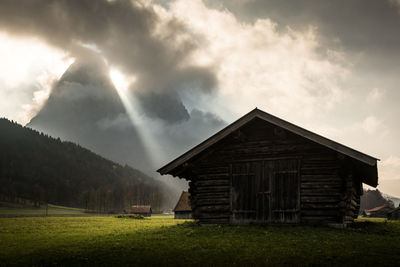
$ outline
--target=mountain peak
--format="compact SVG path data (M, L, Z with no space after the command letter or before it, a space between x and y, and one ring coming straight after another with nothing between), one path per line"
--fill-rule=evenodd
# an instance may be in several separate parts
M65 72L54 86L48 99L40 111L27 125L40 131L46 132L53 136L78 143L102 155L122 164L128 163L144 170L152 170L145 150L136 129L127 113L125 108L109 76L108 68L101 58L91 57L87 57L75 61Z

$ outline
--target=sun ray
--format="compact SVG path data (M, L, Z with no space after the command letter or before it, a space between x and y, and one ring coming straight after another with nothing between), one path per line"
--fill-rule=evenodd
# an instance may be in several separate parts
M145 122L145 118L141 116L135 106L136 101L135 100L129 91L131 87L136 81L136 77L132 76L128 77L118 70L111 67L110 72L110 77L118 93L123 104L132 123L135 127L142 142L147 151L151 152L157 151L161 151L159 148L159 144L149 129L153 127L146 127L147 122ZM160 153L149 153L150 157L150 161L153 168L162 161L163 157Z

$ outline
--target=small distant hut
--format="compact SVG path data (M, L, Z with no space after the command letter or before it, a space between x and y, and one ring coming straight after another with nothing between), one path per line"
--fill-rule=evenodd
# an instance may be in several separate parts
M132 214L136 214L141 215L145 217L150 217L152 213L152 210L150 205L133 205L135 206L131 206L131 210L130 213Z
M174 210L174 218L177 219L191 219L192 217L192 210L190 204L190 193L188 192L183 191L178 202L177 202L176 206Z
M366 217L381 218L387 218L389 213L389 212L393 211L393 208L389 206L385 205L381 205L383 206L379 206L372 209L364 210L362 215Z
M400 220L400 207L397 208L392 211L388 213L388 219L391 220Z
M169 174L189 181L190 203L192 210L192 217L202 224L301 223L351 224L358 215L360 207L360 197L363 192L363 183L376 188L378 182L377 159L331 140L257 109L255 109L158 170L161 175Z

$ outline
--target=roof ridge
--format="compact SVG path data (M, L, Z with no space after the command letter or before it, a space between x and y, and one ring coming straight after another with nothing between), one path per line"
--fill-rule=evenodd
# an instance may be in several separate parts
M275 125L312 141L348 156L370 166L375 166L378 159L332 140L282 119L261 110L257 108L257 107L246 114L213 135L164 166L157 170L161 174L166 174L181 164L185 162L225 137L242 127L255 118L259 118L265 121Z

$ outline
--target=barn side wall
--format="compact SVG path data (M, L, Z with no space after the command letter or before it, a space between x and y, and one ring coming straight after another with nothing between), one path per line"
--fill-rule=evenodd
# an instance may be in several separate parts
M346 188L345 193L342 199L341 206L345 206L343 221L344 224L349 224L353 222L358 216L360 211L360 207L361 195L363 191L361 182L359 178L355 175L354 175L352 171L348 171L346 174L345 179Z
M177 219L192 219L192 213L189 211L175 211L174 214L174 218Z
M230 198L230 187L229 166L224 165L221 167L216 164L208 164L206 161L205 164L196 169L196 174L193 180L189 184L190 199L192 210L192 215L194 219L198 219L201 223L208 224L226 224L230 222L231 213Z
M349 174L347 163L348 159L334 151L258 119L256 119L205 151L190 162L192 169L189 179L193 217L205 224L225 224L232 223L232 191L231 169L232 163L291 158L298 159L299 164L300 194L300 201L299 214L300 222L346 223L351 222L356 215L359 204L359 191L360 183Z

